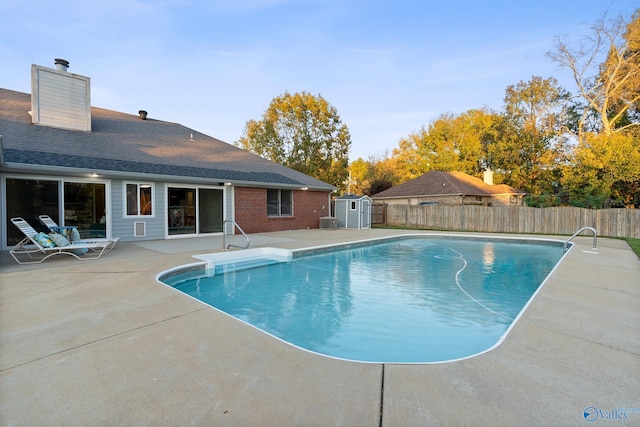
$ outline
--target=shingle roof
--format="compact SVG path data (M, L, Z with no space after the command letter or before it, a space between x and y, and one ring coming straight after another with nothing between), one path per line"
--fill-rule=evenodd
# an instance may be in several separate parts
M375 199L409 197L428 196L446 196L453 195L486 196L502 194L525 194L505 184L496 185L487 185L483 180L461 172L430 171L416 178L376 194L370 197Z
M58 169L97 171L115 176L123 176L129 173L167 177L190 177L199 180L214 180L244 184L297 186L320 190L334 190L333 186L309 176L265 159L179 124L150 119L142 120L139 116L92 107L92 132L66 130L30 124L31 95L0 88L0 134L2 138L2 159L4 163L0 167L4 170L15 167L40 169L50 167Z

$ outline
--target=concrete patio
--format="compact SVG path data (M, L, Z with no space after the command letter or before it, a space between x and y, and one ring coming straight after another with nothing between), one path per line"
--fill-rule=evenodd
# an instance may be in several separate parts
M592 237L581 236L503 343L492 351L463 361L427 365L367 364L331 359L292 347L154 280L161 270L196 261L191 255L221 250L221 238L199 238L121 244L98 260L84 262L61 256L35 265L17 265L7 252L0 253L0 425L155 425L300 426L546 425L584 425L591 421L626 421L624 425L640 425L640 261L623 240L600 238L597 253L591 250ZM252 247L271 246L292 249L416 232L375 228L371 230L305 230L251 235Z

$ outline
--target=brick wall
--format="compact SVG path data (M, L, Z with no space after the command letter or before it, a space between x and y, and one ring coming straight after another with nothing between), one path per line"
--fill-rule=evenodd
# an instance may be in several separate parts
M267 217L267 190L263 188L235 187L235 222L247 233L293 230L319 227L319 217L330 216L328 192L293 190L293 209L294 215L290 217Z

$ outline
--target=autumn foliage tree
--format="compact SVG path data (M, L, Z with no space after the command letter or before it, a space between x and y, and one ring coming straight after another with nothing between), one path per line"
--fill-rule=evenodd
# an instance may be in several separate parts
M548 204L567 202L577 206L600 207L620 204L640 207L640 11L636 11L628 23L622 17L609 21L603 19L590 27L591 34L574 47L566 39L556 38L556 50L548 56L572 74L577 90L574 94L559 85L557 79L533 76L531 80L508 86L505 93L503 111L470 110L460 114L443 114L429 124L399 140L391 158L385 159L383 165L395 167L395 174L387 174L401 183L431 170L460 171L479 177L485 167L494 170L496 183L505 183L529 193ZM379 169L376 162L369 164L369 171Z
M286 93L273 99L260 121L248 120L242 136L235 144L255 154L342 188L347 180L348 157L351 141L349 130L342 122L336 108L319 95L315 96L305 92L292 94Z
M459 115L445 113L425 127L400 140L397 148L393 150L393 158L397 161L399 170L398 174L402 181L414 178L431 170L460 171L474 175L483 171L484 151L485 144L495 118L491 111L481 110L471 110Z
M623 204L634 204L638 202L637 190L640 186L640 151L639 136L640 118L638 113L640 102L640 14L637 10L628 24L622 16L608 22L604 17L591 27L591 35L577 47L571 46L566 40L557 39L555 52L548 53L552 60L571 72L578 90L576 109L579 113L575 134L577 142L569 154L569 162L563 171L563 183L575 202L586 206L599 207L613 195Z

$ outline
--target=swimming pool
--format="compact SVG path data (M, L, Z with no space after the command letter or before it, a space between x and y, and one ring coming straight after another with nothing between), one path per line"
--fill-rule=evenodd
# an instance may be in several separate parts
M333 357L367 362L430 363L461 359L487 351L500 343L540 286L563 256L563 242L536 240L492 239L421 236L404 236L336 247L297 251L264 252L257 256L233 261L234 255L229 253L200 257L208 261L208 270L199 264L184 272L180 270L159 276L160 280L178 290L287 342L310 351Z

